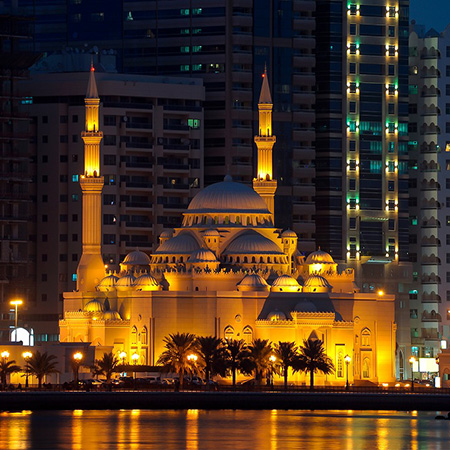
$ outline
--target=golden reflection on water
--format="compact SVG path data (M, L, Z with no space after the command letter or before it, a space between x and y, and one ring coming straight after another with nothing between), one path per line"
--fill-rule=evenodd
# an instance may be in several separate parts
M0 450L19 450L33 448L54 448L67 450L122 449L177 450L181 449L196 450L295 450L299 449L318 450L328 449L345 450L375 449L379 450L412 449L447 449L450 438L450 421L434 421L435 413L418 413L359 411L288 411L282 410L260 411L243 411L227 410L215 411L193 410L180 411L166 410L157 411L137 410L103 411L74 410L74 411L0 413Z

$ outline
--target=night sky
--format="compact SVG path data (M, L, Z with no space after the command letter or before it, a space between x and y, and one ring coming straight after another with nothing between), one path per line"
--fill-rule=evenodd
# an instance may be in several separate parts
M450 0L410 0L410 20L415 20L416 23L425 25L426 29L433 28L440 32L443 31L450 22Z

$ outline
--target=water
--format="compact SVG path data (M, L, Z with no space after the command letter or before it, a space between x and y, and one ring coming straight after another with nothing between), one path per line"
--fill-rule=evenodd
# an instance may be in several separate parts
M59 449L84 450L97 449L220 450L224 449L243 450L265 450L317 449L350 450L377 449L384 450L429 449L436 450L449 448L450 436L450 421L434 421L435 413L424 412L358 411L237 411L230 410L214 411L197 410L179 411L168 410L162 411L132 410L112 411L75 411L0 413L0 450L33 449Z

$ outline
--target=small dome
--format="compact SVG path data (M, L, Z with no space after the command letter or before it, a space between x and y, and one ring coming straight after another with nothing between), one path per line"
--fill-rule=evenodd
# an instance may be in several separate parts
M248 274L236 285L238 291L267 291L269 288L269 286L264 278L258 274L252 273L253 274Z
M173 237L173 231L169 230L165 231L163 231L160 236L160 239L168 239Z
M109 310L105 312L104 311L103 318L105 320L122 320L121 316L120 315L117 311L113 310Z
M135 277L130 274L128 274L118 279L116 283L116 289L120 291L123 291L129 289L133 286L135 281Z
M122 263L124 265L149 265L150 263L150 259L148 255L141 251L137 250L128 254L125 258Z
M223 253L224 255L237 254L246 254L251 256L256 254L275 255L285 256L276 243L258 233L251 231L240 235L230 243Z
M102 302L97 299L92 299L94 300L90 300L84 307L84 311L87 312L96 313L103 312L104 310L104 306Z
M115 287L115 285L118 279L118 277L112 274L110 274L101 280L99 284L98 284L96 288L100 291L103 292L107 292Z
M283 232L282 231L281 237L284 238L293 238L298 239L298 238L297 234L293 231L289 229L288 229Z
M134 285L137 291L151 291L159 289L159 284L155 278L151 275L151 274L147 273L140 276L135 280Z
M182 233L166 241L159 246L153 255L179 254L190 254L196 250L200 248L196 240L191 234L187 233Z
M314 292L318 293L331 292L332 287L327 280L323 277L319 275L310 275L306 280L303 287L303 292Z
M317 308L311 301L307 300L301 300L295 307L295 311L298 312L317 312Z
M246 185L232 181L231 177L227 176L223 182L213 184L205 188L195 196L189 205L187 212L188 214L211 213L226 213L230 214L234 213L247 214L262 214L266 215L270 213L265 202L259 194L255 192L252 188Z
M300 292L302 289L300 285L297 280L290 276L291 275L284 274L275 279L272 284L271 291L280 292Z
M203 237L220 237L218 230L214 229L208 229L210 230L206 230L203 234Z
M282 320L286 320L286 314L283 312L276 309L276 310L270 312L267 317L267 320L274 321Z
M189 257L187 261L187 262L194 263L205 263L218 262L217 258L216 257L213 252L207 249L203 248L202 248L193 252Z
M305 264L309 265L310 264L336 264L330 254L321 250L320 250L310 253L306 259Z

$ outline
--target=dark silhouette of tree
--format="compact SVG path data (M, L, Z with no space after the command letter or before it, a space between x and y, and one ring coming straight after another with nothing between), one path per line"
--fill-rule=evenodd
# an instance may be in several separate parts
M224 376L226 371L225 360L225 350L222 339L212 336L208 336L206 337L198 337L196 340L196 353L198 356L198 363L204 373L207 384L212 376L219 374Z
M272 350L271 343L267 340L258 339L254 339L248 347L249 354L248 359L255 372L255 379L257 384L261 384L262 379L270 367L270 360L269 360Z
M170 372L175 372L179 374L180 387L183 388L184 374L187 373L195 373L197 370L196 360L194 358L190 358L191 355L196 355L196 336L190 333L176 333L164 338L165 346L166 350L161 354L157 362L157 364L163 365L165 371Z
M326 355L322 340L304 340L303 344L300 348L300 352L299 357L294 366L294 371L305 371L306 373L310 372L310 389L314 390L314 374L320 372L325 374L329 374L333 373L335 369L331 359Z
M9 361L5 358L1 358L0 363L0 377L1 383L4 389L6 385L7 376L12 374L13 373L18 372L21 370L20 366L16 365L16 361L14 360Z
M248 370L249 362L249 352L245 343L244 340L235 340L231 339L226 341L225 350L225 362L227 369L231 370L232 378L232 383L233 387L236 386L236 374L238 370L244 373L247 373L253 369Z
M55 355L50 355L46 352L41 354L39 351L35 351L31 357L27 359L26 370L31 374L36 376L38 380L38 386L40 390L42 386L42 381L45 376L50 374L60 372L56 369L57 363L57 359Z
M113 374L116 370L119 364L119 360L117 358L112 352L107 353L105 352L102 358L95 361L95 364L93 368L93 372L97 375L101 375L105 376L108 384L110 383Z
M277 360L276 364L282 369L284 380L284 386L287 390L288 379L288 375L289 367L293 367L296 363L298 358L298 350L294 342L280 342L274 346L274 353Z

